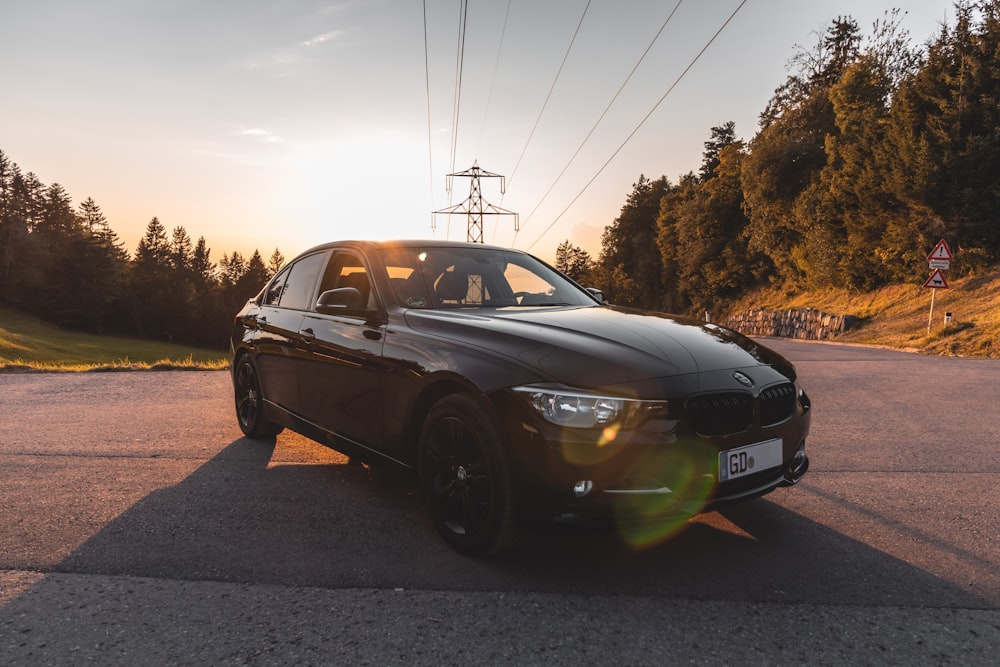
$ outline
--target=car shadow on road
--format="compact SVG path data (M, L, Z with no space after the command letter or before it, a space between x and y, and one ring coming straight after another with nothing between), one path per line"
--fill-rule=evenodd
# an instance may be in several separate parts
M692 519L678 535L640 551L626 545L614 531L565 526L548 527L516 551L489 559L469 559L452 551L434 534L411 479L367 466L273 461L275 444L239 438L179 483L150 493L77 548L54 569L59 572L343 588L544 592L583 595L615 595L669 598L918 606L993 607L975 594L801 514L782 508L781 496L796 489L779 490L771 496Z

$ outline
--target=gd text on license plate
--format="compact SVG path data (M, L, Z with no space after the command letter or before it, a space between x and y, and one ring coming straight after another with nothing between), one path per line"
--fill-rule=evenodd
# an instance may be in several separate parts
M782 465L783 443L781 437L770 440L720 452L719 457L719 481L723 482Z

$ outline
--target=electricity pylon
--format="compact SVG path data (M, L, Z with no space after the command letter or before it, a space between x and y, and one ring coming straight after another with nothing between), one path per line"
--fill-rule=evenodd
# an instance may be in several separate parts
M500 178L500 190L502 195L505 191L505 176L485 171L479 168L476 161L471 168L462 172L447 174L446 188L449 194L452 190L452 182L454 177L469 177L471 180L469 197L464 201L454 206L433 212L434 216L441 214L451 215L466 214L468 220L467 241L474 243L483 243L483 215L514 215L515 231L519 231L519 221L518 214L483 201L481 193L480 178ZM432 226L436 226L434 218L432 216Z

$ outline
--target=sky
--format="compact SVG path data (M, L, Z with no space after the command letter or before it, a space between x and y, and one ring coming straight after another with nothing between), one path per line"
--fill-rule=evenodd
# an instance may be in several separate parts
M518 231L513 216L484 216L484 241L524 249L550 261L563 240L599 255L601 231L615 220L639 175L672 179L698 169L711 128L733 120L738 138L752 139L760 112L789 73L788 63L799 47L810 48L835 17L851 15L864 33L893 6L907 11L902 25L919 46L954 16L951 0L515 0L469 0L464 17L458 0L0 0L0 152L46 184L61 183L77 205L93 197L129 251L134 251L151 218L205 238L214 261L235 250L246 256L258 248L266 260L277 247L288 259L321 242L351 238L428 238L466 240L467 217L430 214L467 201L472 180L454 177L449 196L446 175L476 166L505 178L481 179L482 201L517 213Z

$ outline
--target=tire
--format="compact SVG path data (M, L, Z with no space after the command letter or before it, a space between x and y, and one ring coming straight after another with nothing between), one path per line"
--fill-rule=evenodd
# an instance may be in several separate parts
M259 439L271 438L283 431L284 427L265 418L263 399L259 378L255 367L248 355L242 355L238 361L234 375L234 391L236 414L239 425L243 433L250 438Z
M522 541L524 536L517 520L508 463L499 438L495 422L485 410L469 395L455 394L444 398L434 405L423 424L418 449L418 476L421 494L433 524L446 542L459 552L476 556L495 554L509 549Z

